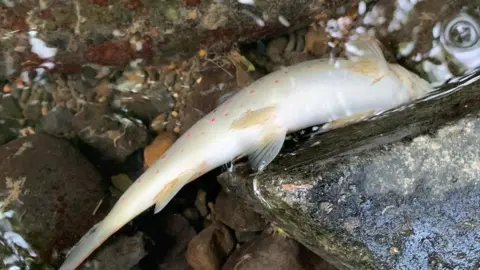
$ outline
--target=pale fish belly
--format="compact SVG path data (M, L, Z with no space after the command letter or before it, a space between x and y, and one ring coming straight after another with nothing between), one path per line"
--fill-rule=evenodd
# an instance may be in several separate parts
M317 74L307 74L297 79L295 88L279 107L279 117L284 125L290 131L295 131L315 125L334 122L341 123L343 120L348 121L353 121L357 118L361 118L371 116L379 112L399 106L409 101L409 95L407 89L402 83L400 79L393 74L389 73L383 76L379 80L372 83L372 78L355 73L340 69L334 69L334 70Z

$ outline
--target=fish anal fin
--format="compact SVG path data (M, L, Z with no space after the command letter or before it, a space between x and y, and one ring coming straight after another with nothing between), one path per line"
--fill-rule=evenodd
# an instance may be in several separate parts
M156 214L162 210L168 203L170 200L182 187L181 182L180 184L181 179L179 178L175 178L175 179L166 184L162 189L154 198L155 205L154 214Z
M272 134L263 139L261 146L257 148L252 152L248 154L249 162L252 168L256 171L261 171L273 161L279 153L284 143L286 135L286 132L281 132L274 134Z
M162 210L168 203L182 188L186 184L196 179L201 176L208 171L209 167L207 162L203 161L197 166L193 169L189 169L180 174L180 175L167 183L157 194L153 199L155 205L154 214L156 214Z

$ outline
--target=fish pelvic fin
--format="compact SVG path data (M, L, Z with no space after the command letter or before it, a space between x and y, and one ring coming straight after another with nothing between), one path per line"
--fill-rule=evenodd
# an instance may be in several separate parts
M255 149L250 153L248 155L249 162L252 168L256 171L261 171L267 166L274 160L281 150L283 146L287 132L287 131L274 132L276 133L267 134L263 139L261 145Z
M104 220L95 225L81 238L77 244L73 246L67 254L66 259L60 267L59 270L73 270L79 267L87 257L103 243L107 239L120 228L112 228L105 226Z

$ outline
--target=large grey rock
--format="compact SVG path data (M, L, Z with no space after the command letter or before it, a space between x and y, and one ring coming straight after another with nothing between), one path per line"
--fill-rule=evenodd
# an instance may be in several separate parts
M226 190L244 198L255 210L287 231L293 237L340 269L477 269L480 265L480 131L480 83L472 81L480 78L478 73L446 86L450 91L437 93L411 106L391 111L375 119L303 140L301 135L296 142L287 144L278 158L262 173L254 177L248 176L248 165L237 164L235 174L225 173L218 178ZM470 83L463 87L457 87L466 82Z
M64 252L71 248L89 228L100 221L106 215L106 204L99 204L103 199L106 188L99 173L91 163L76 149L67 141L41 133L34 135L16 139L0 147L0 201L3 205L0 209L0 246L2 244L10 230L20 234L36 253L41 261L52 263L59 258L59 254ZM9 211L14 211L14 218L9 223L19 223L11 228L4 225L5 220L1 217ZM0 269L7 266L0 263Z

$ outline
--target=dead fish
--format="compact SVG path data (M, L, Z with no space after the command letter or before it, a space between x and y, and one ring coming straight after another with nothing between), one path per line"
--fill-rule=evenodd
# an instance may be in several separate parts
M377 40L372 38L358 38L351 42L360 53L356 60L348 59L340 59L333 65L326 59L319 59L305 62L278 70L261 78L221 103L216 109L206 115L186 132L146 171L129 187L106 217L87 232L79 242L72 248L60 269L65 270L75 269L97 248L110 236L135 217L155 204L155 213L161 211L183 186L211 170L246 154L253 169L260 171L273 161L281 149L287 134L312 126L327 123L323 129L328 130L363 120L367 116L403 105L421 97L434 89L429 83L415 74L396 64L391 64L386 61Z

